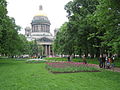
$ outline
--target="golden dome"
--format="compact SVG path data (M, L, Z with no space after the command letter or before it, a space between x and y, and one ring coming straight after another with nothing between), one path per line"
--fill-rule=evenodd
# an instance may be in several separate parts
M37 16L46 16L48 15L44 13L42 5L39 6L39 10L38 14L34 15Z
M44 13L42 13L34 15L35 16L48 16Z

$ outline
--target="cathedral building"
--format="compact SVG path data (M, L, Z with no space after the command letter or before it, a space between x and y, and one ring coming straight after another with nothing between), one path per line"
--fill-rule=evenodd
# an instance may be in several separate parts
M36 40L38 46L41 47L42 47L42 51L38 53L40 54L38 55L43 55L47 56L54 55L53 49L52 46L54 39L53 35L50 33L50 25L51 25L50 21L47 16L47 15L43 13L43 9L41 5L39 8L39 14L34 16L32 21L31 24L31 29L30 27L26 27L25 30L25 35L28 41L31 41Z

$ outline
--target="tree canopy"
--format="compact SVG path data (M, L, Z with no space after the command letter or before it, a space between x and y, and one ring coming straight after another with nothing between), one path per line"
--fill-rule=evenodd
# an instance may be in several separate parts
M24 54L30 54L30 49L31 51L30 45L33 46L30 44L34 44L32 43L27 41L24 35L18 34L18 32L21 28L20 26L16 25L15 20L15 19L8 16L7 13L8 12L7 9L7 4L6 0L0 0L0 55L13 56Z
M67 16L69 20L69 21L62 25L58 33L57 34L55 42L55 50L59 51L59 53L66 54L79 54L77 55L85 54L86 56L89 54L92 56L90 57L97 56L97 57L101 54L105 54L109 55L114 54L120 54L120 48L119 50L120 42L120 19L120 11L119 0L74 0L69 2L65 5L65 9L68 14ZM68 51L71 51L71 53L68 53Z

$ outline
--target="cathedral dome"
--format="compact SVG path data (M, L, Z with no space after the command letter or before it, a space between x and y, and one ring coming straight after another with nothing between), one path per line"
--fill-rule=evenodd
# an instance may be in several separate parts
M50 22L47 16L43 11L43 9L41 5L40 4L39 10L39 14L38 14L34 16L31 24L33 25L38 24L46 24L50 25Z
M31 24L33 25L36 24L46 24L50 25L50 22L47 16L41 15L38 15L34 16Z

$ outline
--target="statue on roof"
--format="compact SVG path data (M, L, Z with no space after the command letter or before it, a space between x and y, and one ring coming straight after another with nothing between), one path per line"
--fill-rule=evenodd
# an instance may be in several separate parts
M42 5L40 5L39 8L40 11L44 10L43 9Z

